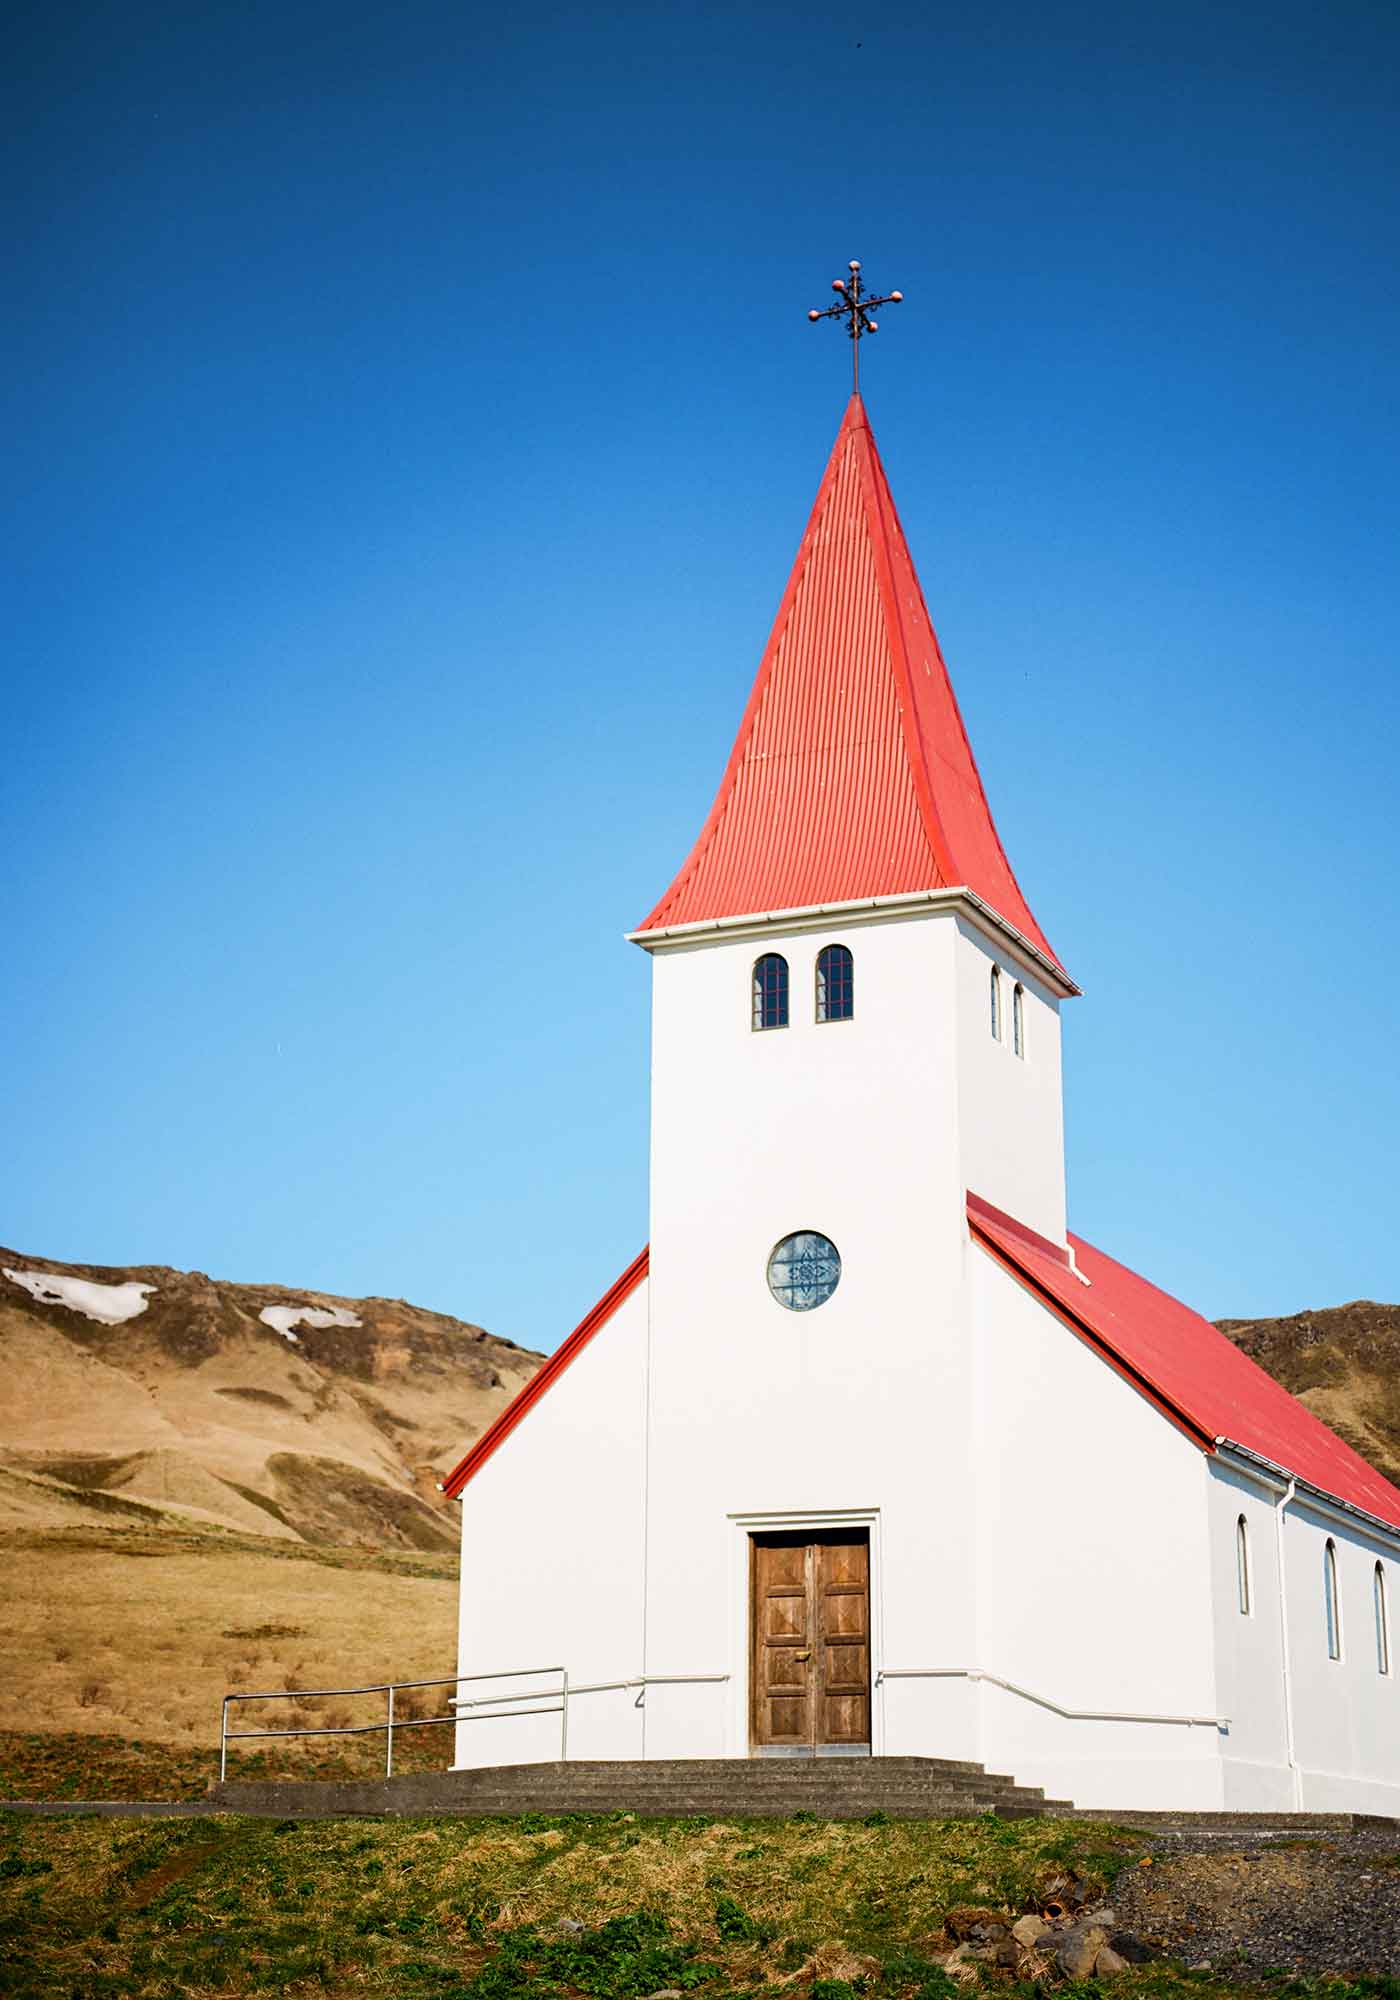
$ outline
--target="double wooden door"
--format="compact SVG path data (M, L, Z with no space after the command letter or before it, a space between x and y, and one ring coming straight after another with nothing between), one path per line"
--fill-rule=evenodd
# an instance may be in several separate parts
M751 1742L758 1754L868 1754L870 1743L869 1531L862 1529L817 1534L801 1531L751 1537Z

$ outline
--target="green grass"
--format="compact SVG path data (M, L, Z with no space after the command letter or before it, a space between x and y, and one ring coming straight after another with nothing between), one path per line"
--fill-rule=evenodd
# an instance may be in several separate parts
M160 1821L30 1818L0 1817L0 1992L24 2000L232 2000L241 1995L392 1996L399 2000L638 2000L669 1988L696 2000L792 1995L808 2000L948 2000L961 1990L932 1960L946 1944L945 1918L969 1904L1019 1911L1048 1872L1068 1866L1104 1885L1143 1851L1140 1837L1096 1825L983 1819L874 1825L814 1822L636 1821L624 1816L516 1820ZM1154 1964L1076 1990L1100 2000L1219 2000L1243 1990L1223 1978ZM1400 2000L1400 1981L1273 1981L1275 2000Z

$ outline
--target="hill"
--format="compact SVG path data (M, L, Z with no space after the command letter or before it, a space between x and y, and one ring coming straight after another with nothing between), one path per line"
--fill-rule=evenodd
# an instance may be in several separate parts
M541 1357L481 1328L398 1300L350 1298L270 1284L238 1284L158 1266L114 1268L69 1264L0 1249L0 1354L5 1376L3 1438L0 1442L0 1527L38 1529L98 1524L213 1528L307 1543L449 1552L456 1544L455 1510L437 1491L437 1481L536 1369Z
M1375 1466L1387 1479L1400 1486L1400 1306L1362 1300L1330 1308L1315 1309L1284 1318L1218 1320L1219 1329Z

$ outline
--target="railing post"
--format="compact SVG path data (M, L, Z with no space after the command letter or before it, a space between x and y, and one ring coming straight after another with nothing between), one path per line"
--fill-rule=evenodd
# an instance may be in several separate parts
M561 1669L561 1761L568 1761L568 1717L569 1681L567 1669Z
M221 1705L220 1778L221 1783L226 1781L227 1731L227 1712L229 1696L225 1695Z
M386 1758L386 1779L392 1775L394 1712L394 1701L395 1689L394 1684L389 1684L386 1691L387 1697Z

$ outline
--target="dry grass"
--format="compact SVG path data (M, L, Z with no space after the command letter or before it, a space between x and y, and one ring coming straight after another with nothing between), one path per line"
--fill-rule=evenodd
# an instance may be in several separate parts
M456 1579L451 1557L320 1550L260 1539L113 1528L9 1535L0 1539L8 1610L0 1635L0 1731L126 1737L190 1747L217 1743L221 1697L229 1689L336 1686L451 1672L455 1653ZM287 1702L248 1704L235 1727L310 1726L381 1718L384 1698L319 1702L294 1697ZM444 1762L449 1730L412 1732L442 1742Z
M920 1955L940 1947L946 1911L971 1899L1019 1909L1040 1872L1069 1858L1105 1873L1132 1852L1132 1841L1105 1829L978 1820L871 1826L793 1822L752 1824L607 1820L252 1822L226 1819L182 1823L12 1820L0 1873L0 1929L8 1922L20 1972L12 1990L35 1997L68 1992L79 1973L85 1994L237 1995L266 1990L462 2000L538 2000L573 1992L623 2000L677 1985L705 2000L746 1992L817 1994L817 2000L855 2000L854 1981L873 1994L947 2000L952 1989Z

